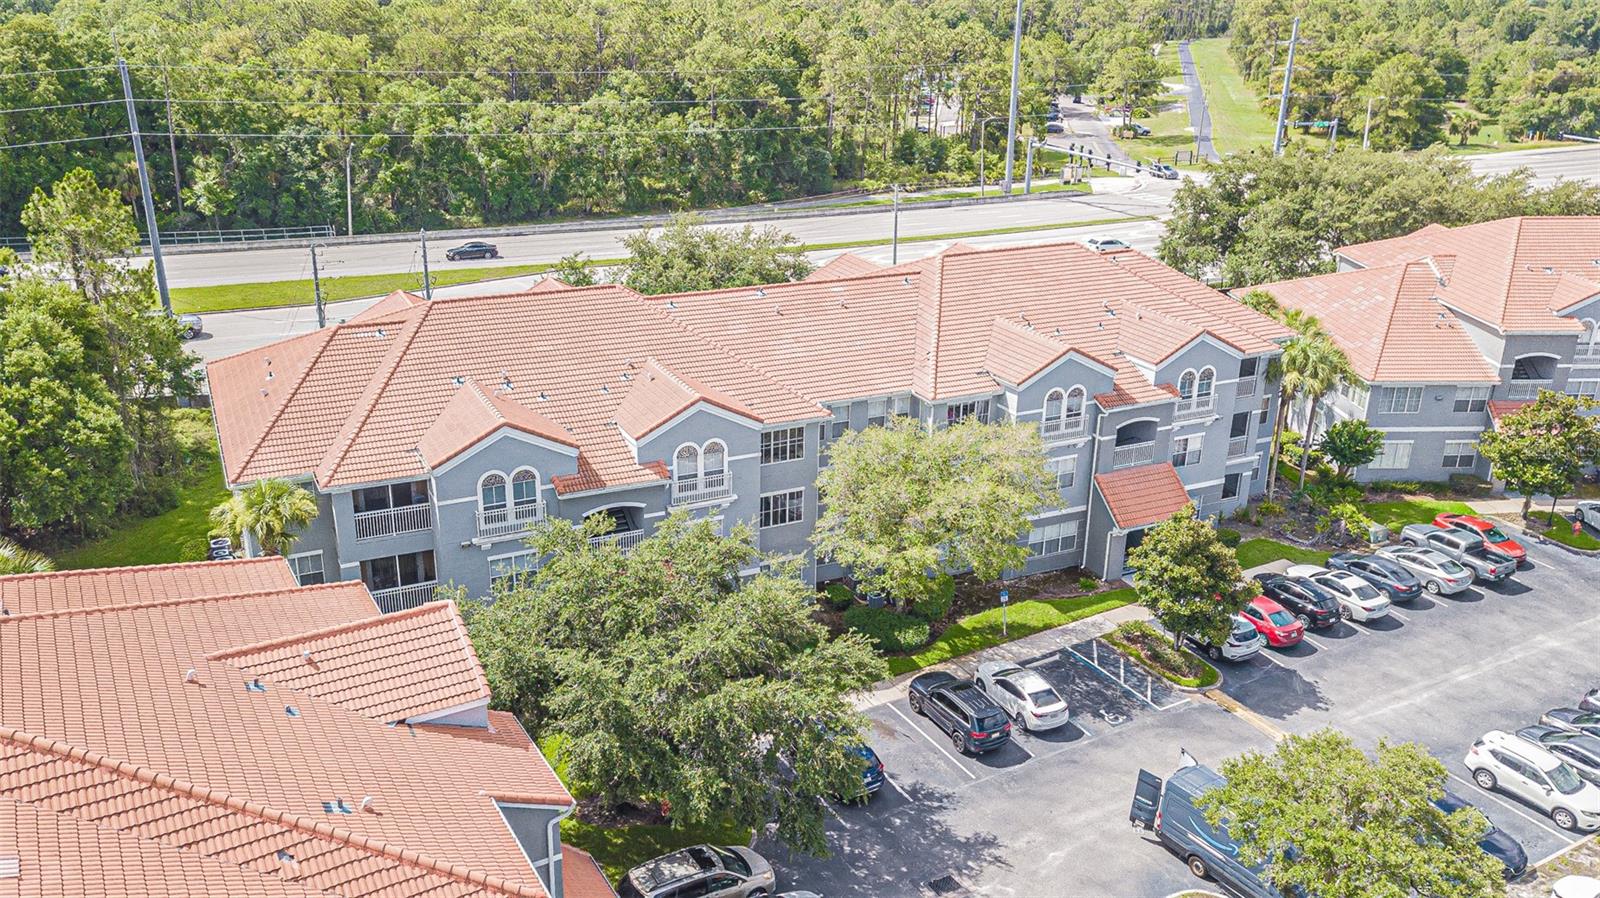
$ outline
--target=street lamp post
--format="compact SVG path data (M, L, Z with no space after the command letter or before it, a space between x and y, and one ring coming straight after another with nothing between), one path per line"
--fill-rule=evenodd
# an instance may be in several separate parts
M1013 181L1014 167L1014 146L1017 130L1022 15L1023 5L1022 0L1016 0L1013 34L1013 46L1006 159L1006 172L1002 190L1006 195L1010 194Z
M980 135L979 157L980 179L980 199L986 195L986 177L984 160L985 156L984 151L986 125L991 122L1006 118L1003 114L981 118L978 124Z
M1369 135L1372 107L1374 99L1388 100L1388 95L1381 95L1375 98L1369 97L1367 101L1365 117L1363 129L1363 139L1362 146L1363 150L1369 149Z

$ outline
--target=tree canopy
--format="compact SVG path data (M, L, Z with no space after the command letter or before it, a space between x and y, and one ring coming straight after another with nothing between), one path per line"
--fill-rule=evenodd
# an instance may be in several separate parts
M1021 424L983 424L973 419L933 431L908 418L892 418L887 426L847 432L827 446L828 464L818 476L819 498L824 507L812 537L816 552L849 568L865 590L886 592L901 611L939 595L942 575L970 568L980 579L993 579L1009 569L1021 569L1028 549L1016 542L1029 531L1031 514L1060 500L1045 466L1043 447L1037 428Z
M318 514L316 498L308 491L287 480L272 478L260 480L241 490L211 510L210 517L217 531L237 541L248 533L255 539L264 553L270 555L286 555L300 533Z
M1265 864L1265 879L1281 893L1315 895L1319 898L1407 898L1416 894L1449 898L1488 898L1505 894L1501 862L1477 845L1490 826L1481 813L1468 807L1447 814L1431 802L1444 796L1448 774L1443 764L1418 744L1379 742L1375 756L1368 757L1346 736L1330 729L1306 735L1289 735L1269 753L1248 752L1223 762L1220 771L1227 783L1201 796L1198 803L1212 827L1224 826L1239 846L1239 860L1248 866Z
M748 225L736 230L709 227L702 216L686 213L675 215L659 230L648 229L623 238L631 256L620 272L619 281L646 295L737 287L799 280L814 269L791 237L771 225L758 230Z
M469 631L499 706L514 711L537 738L560 737L557 758L574 790L610 804L661 803L678 825L731 823L756 829L775 819L780 837L804 851L823 851L824 800L860 793L863 762L856 752L865 725L847 695L884 675L884 665L862 638L851 633L833 639L811 615L815 594L791 565L775 561L743 580L739 573L762 563L749 526L738 523L723 537L718 523L677 513L629 552L588 540L605 528L597 521L586 530L565 521L549 521L528 540L543 562L497 595L491 605L467 604Z
M1178 642L1186 635L1203 636L1218 646L1227 638L1234 617L1253 594L1242 585L1243 576L1234 551L1222 543L1216 529L1208 522L1197 518L1194 507L1190 505L1147 530L1141 543L1129 553L1128 563L1139 572L1134 583L1139 600Z
M1361 419L1347 419L1338 421L1331 425L1318 443L1318 448L1336 467L1337 475L1346 476L1353 468L1372 462L1381 451L1384 434Z
M1543 494L1558 498L1572 492L1586 467L1600 462L1600 421L1584 412L1596 406L1594 400L1542 390L1533 402L1501 418L1496 427L1483 433L1478 440L1478 453L1490 462L1493 476L1523 496L1522 514L1526 518L1534 495Z

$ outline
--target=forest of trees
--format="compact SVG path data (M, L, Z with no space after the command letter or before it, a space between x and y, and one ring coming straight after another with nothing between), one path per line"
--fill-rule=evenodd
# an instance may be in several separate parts
M553 0L0 0L0 111L0 139L0 144L71 141L0 151L0 235L16 235L19 211L32 190L81 165L134 200L137 186L115 58L129 61L161 222L170 229L343 224L348 154L358 231L525 221L548 216L731 204L822 192L847 183L927 180L932 175L975 171L976 123L1006 112L1013 5L1009 0L756 0ZM1040 129L1049 97L1091 83L1115 51L1193 34L1221 33L1230 0L1026 0L1023 108ZM942 139L916 130L917 99L932 93L958 109L960 134ZM1004 121L989 121L988 152L1002 153Z
M1496 119L1510 140L1569 132L1591 136L1600 131L1600 4L1592 0L1237 0L1232 14L1230 51L1251 85L1266 95L1280 92L1292 18L1301 16L1300 38L1291 93L1291 120L1341 120L1345 132L1361 130L1369 98L1372 102L1372 138L1375 148L1416 148L1466 135Z

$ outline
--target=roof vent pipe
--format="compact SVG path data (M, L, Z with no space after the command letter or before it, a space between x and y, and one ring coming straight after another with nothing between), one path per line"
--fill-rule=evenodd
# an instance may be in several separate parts
M195 668L191 667L184 672L183 679L185 683L193 683L197 682L197 671Z
M371 812L373 807L374 800L371 795L366 795L360 800L359 809L362 812Z

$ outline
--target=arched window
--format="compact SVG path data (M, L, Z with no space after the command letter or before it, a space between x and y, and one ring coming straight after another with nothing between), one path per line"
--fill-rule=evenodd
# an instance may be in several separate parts
M1062 418L1065 398L1065 392L1059 389L1053 389L1047 393L1044 404L1043 419L1047 429L1058 429Z
M707 441L701 453L702 471L703 476L710 477L715 476L720 477L725 471L725 466L727 451L725 444L717 440Z
M1581 321L1583 332L1579 339L1577 347L1577 354L1581 356L1593 356L1600 353L1600 347L1596 343L1596 321L1586 318Z
M1181 376L1179 380L1178 387L1180 398L1186 400L1193 399L1195 395L1197 376L1193 370L1186 370Z
M1199 374L1196 398L1203 403L1208 403L1212 397L1216 373L1214 369L1208 366L1202 369Z
M676 480L680 482L696 480L699 475L700 449L692 444L685 444L676 451L674 462L674 475Z
M528 468L524 468L515 472L512 479L512 504L517 509L526 509L536 506L539 501L540 486L538 472Z
M480 506L483 511L503 511L507 505L506 477L498 472L493 472L484 476L480 483Z
M1066 430L1077 430L1083 427L1086 395L1086 390L1081 386L1075 386L1067 392L1064 411L1064 425Z

